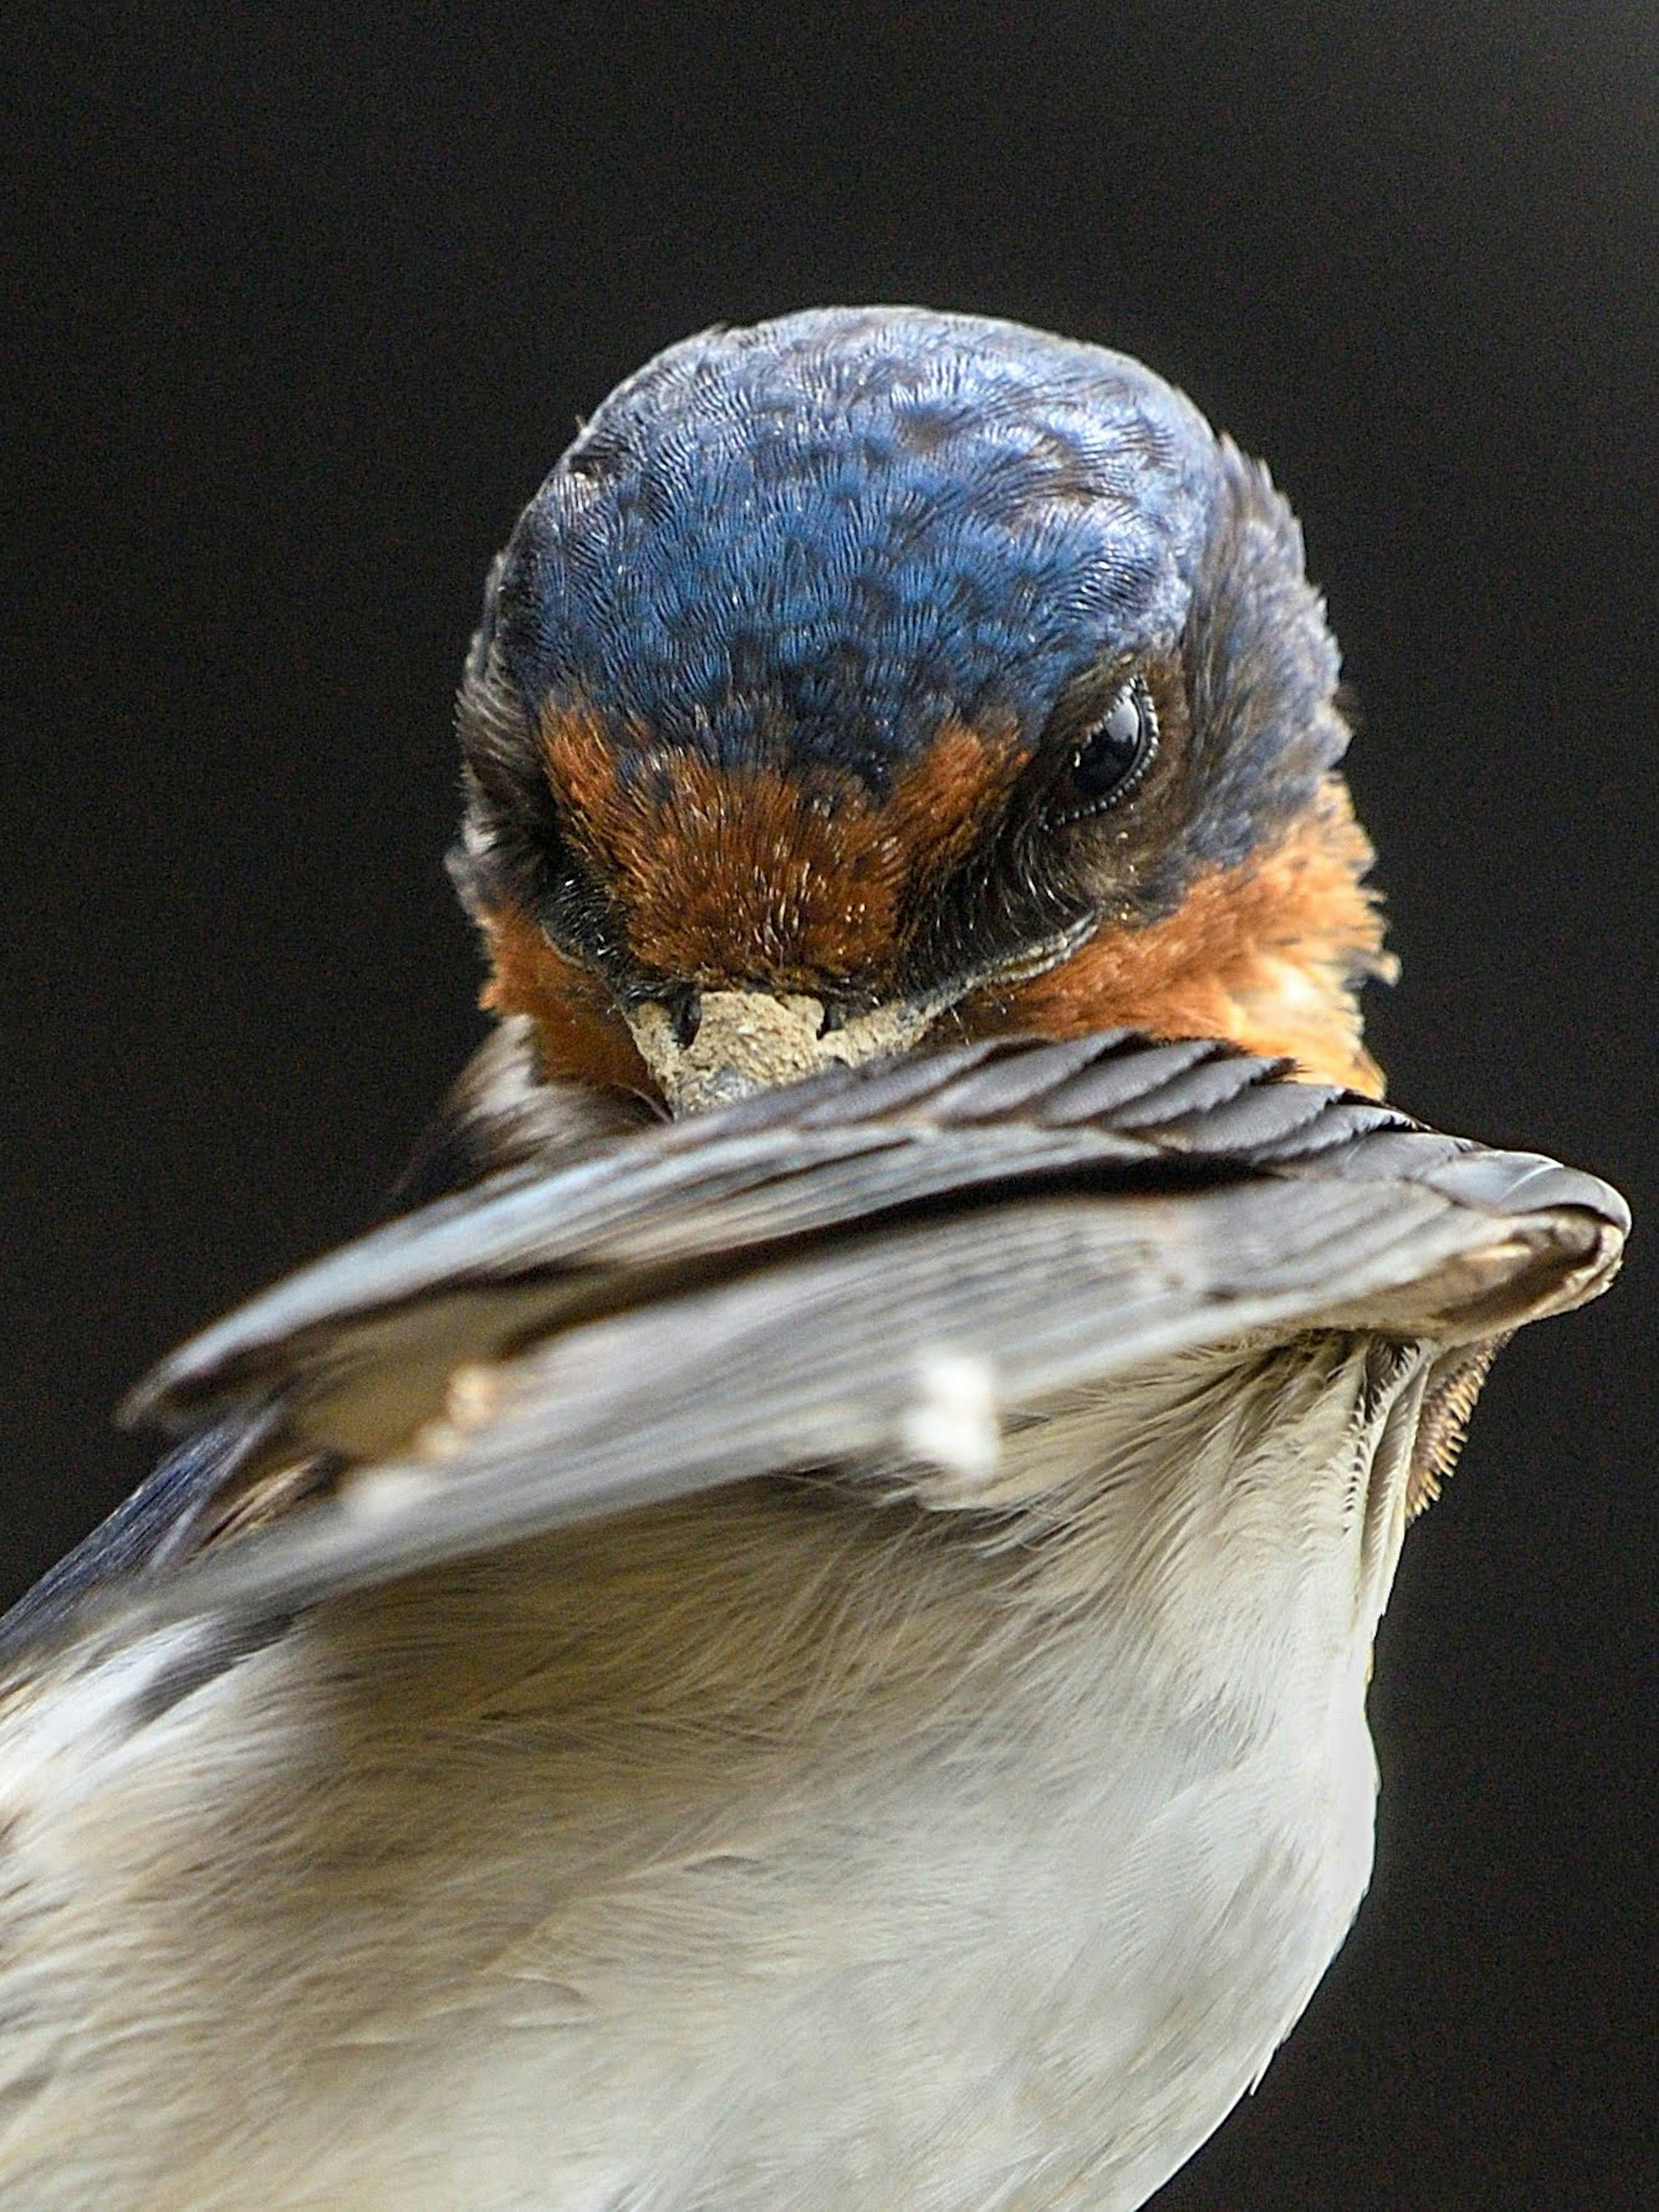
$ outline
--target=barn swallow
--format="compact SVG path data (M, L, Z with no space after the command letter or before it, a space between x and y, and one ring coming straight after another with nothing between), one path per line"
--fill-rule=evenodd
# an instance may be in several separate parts
M1344 790L1337 656L1285 502L1178 392L1123 356L984 319L869 309L805 313L678 345L620 386L554 467L497 562L459 695L466 815L453 871L483 935L498 1024L383 1225L206 1331L143 1385L133 1408L180 1439L145 1486L9 1617L0 1712L0 2202L21 2212L899 2212L1139 2206L1258 2078L1340 1944L1370 1875L1376 1779L1364 1695L1405 1524L1446 1473L1488 1360L1515 1327L1595 1296L1615 1270L1627 1215L1594 1176L1433 1133L1381 1103L1357 996L1387 966L1367 846Z

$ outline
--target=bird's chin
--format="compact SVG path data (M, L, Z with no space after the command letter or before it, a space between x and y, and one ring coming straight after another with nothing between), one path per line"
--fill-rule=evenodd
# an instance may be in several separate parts
M921 1040L944 1006L896 1000L830 1026L823 1000L808 994L713 989L700 994L696 1026L690 1029L681 1014L661 1001L650 1000L623 1011L635 1047L672 1115L676 1117L729 1104L760 1091L793 1083L831 1066L856 1065L904 1051Z

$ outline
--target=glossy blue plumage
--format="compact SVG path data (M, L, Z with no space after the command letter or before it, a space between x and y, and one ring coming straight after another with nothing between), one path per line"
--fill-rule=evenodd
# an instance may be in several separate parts
M1172 642L1181 630L1221 474L1219 447L1200 416L1182 395L1127 356L989 319L902 308L804 313L746 330L711 331L671 349L618 387L547 479L515 530L501 575L497 616L502 660L526 703L580 696L616 726L631 723L729 766L786 750L794 763L835 763L881 788L890 770L924 751L946 716L1012 718L1032 743L1065 683L1102 654Z

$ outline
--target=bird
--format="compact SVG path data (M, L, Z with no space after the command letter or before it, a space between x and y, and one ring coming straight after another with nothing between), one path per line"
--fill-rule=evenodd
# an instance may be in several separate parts
M1130 2212L1188 2159L1263 2072L1342 1942L1370 1878L1376 1768L1364 1712L1375 1636L1407 1525L1447 1477L1490 1359L1513 1330L1604 1290L1629 1226L1623 1200L1594 1175L1435 1132L1389 1103L1362 1035L1361 988L1392 974L1368 846L1340 772L1350 729L1336 649L1285 499L1172 385L1122 354L981 316L894 307L811 310L676 343L605 399L528 504L491 572L458 697L465 812L451 871L483 942L492 1027L373 1228L206 1328L141 1383L125 1411L173 1438L152 1476L0 1626L0 2205L27 2212Z

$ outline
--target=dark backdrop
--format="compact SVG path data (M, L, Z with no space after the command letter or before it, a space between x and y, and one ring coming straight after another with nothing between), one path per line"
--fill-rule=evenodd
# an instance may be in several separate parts
M18 1589L141 1472L146 1447L106 1426L118 1392L179 1335L368 1217L428 1106L479 1032L474 958L439 865L455 808L449 701L485 563L583 410L649 351L695 327L825 301L911 300L1010 314L1139 353L1271 464L1300 509L1364 715L1352 778L1378 846L1406 977L1371 1012L1397 1099L1442 1124L1639 1180L1653 981L1639 972L1655 804L1650 765L1653 60L1650 0L1441 5L845 8L523 7L501 15L289 5L50 17L8 72L3 266L18 346L3 949L12 1229L3 1281L4 1581ZM1532 1331L1500 1363L1451 1492L1407 1545L1373 1699L1384 1778L1378 1877L1354 1938L1261 2090L1164 2202L1201 2208L1632 2207L1650 2200L1634 2045L1650 1989L1650 1466L1638 1395L1650 1285L1641 1253L1622 1285L1592 1312Z

